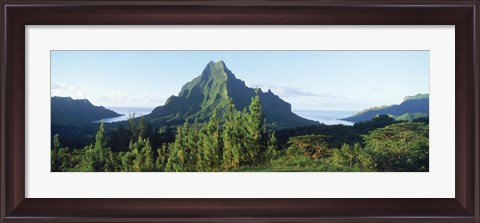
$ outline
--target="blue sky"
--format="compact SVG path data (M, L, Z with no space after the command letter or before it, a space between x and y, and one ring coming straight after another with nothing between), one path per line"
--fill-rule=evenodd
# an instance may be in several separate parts
M291 104L293 110L320 110L357 111L370 107L400 103L405 96L429 92L429 51L424 51L51 51L51 82L52 96L69 96L73 98L87 98L94 104L109 107L155 107L161 105L172 95L177 95L183 85L200 74L208 62L223 60L236 77L245 81L249 87L260 87L264 91L269 89Z

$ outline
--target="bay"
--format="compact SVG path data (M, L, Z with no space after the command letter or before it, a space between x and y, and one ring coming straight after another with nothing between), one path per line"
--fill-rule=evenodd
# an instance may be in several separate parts
M355 123L346 121L340 119L348 117L356 113L356 111L331 111L309 110L294 110L293 112L298 115L304 118L317 121L326 125L336 125L340 124L345 125L352 125Z
M339 119L348 117L356 113L356 111L332 111L310 110L294 110L293 112L298 115L304 118L317 121L324 124L329 125L336 125L340 124L345 125L352 125L355 123L346 121ZM130 114L135 113L135 117L140 117L151 113L154 108L144 107L107 107L107 108L116 112L122 116L110 118L102 119L106 123L110 123L128 120ZM97 120L96 122L101 122L101 120Z
M106 108L116 112L117 113L123 115L118 117L108 118L102 120L106 123L110 123L129 120L128 119L130 114L135 114L135 117L140 117L149 114L153 111L154 108L142 107L108 107ZM101 120L96 120L98 121L93 121L96 122L101 122Z

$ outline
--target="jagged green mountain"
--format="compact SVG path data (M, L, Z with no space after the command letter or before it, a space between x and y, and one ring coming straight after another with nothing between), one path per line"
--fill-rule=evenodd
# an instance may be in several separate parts
M244 81L237 79L233 73L229 70L223 61L216 62L210 61L200 75L184 85L177 96L172 96L166 101L165 105L155 108L150 114L143 117L155 125L166 124L177 125L182 123L189 118L191 122L195 117L202 121L207 120L215 109L221 115L226 109L230 97L233 101L237 110L242 110L250 104L251 98L256 95L255 89L247 87ZM270 124L273 123L280 128L301 126L318 124L318 122L306 119L294 114L291 110L291 105L269 90L266 93L260 90L258 92L266 121Z
M107 109L102 106L96 106L92 104L86 99L73 99L70 97L61 97L55 96L51 98L51 120L52 124L74 124L79 123L90 122L98 120L105 118L109 118L121 116L121 115L111 110Z
M358 122L362 122L370 120L375 117L381 115L388 115L396 120L407 121L423 117L428 117L429 111L429 94L418 94L413 96L406 96L401 104L397 105L384 106L371 108L362 111L350 117L345 118L341 120L343 120L357 123Z

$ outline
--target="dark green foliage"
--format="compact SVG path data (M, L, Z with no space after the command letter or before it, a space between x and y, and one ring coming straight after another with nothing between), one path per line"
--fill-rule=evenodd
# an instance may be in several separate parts
M429 163L429 152L428 127L426 124L417 122L407 122L403 123L395 124L386 127L374 130L369 134L364 136L366 147L365 145L365 150L372 156L376 163L376 168L380 171L393 171L397 172L412 171L428 171Z
M305 135L322 135L326 136L325 140L330 146L335 148L339 148L345 143L352 145L356 143L363 144L363 140L362 136L375 129L387 126L394 123L398 123L392 118L386 115L381 115L376 117L369 121L365 122L357 123L352 126L340 125L315 125L295 128L289 129L280 130L276 132L276 136L279 145L279 149L285 149L288 141L290 137Z
M122 126L124 125L119 125L117 129L112 129L110 132L110 145L112 149L112 151L117 152L122 150L122 149L126 150L128 147L130 141L131 135L130 131Z
M128 120L129 126L129 130L130 128L132 138L137 138L138 136L138 131L137 124L135 118L135 113L131 114L129 114L129 118Z
M53 140L55 134L61 135L62 145L64 147L68 147L74 149L82 149L86 146L95 143L95 137L97 130L98 132L99 123L69 124L59 124L51 123L51 136Z
M147 123L146 125L145 120L143 116L139 118L141 119L140 120L137 128L138 130L138 136L144 138L148 137L147 136Z

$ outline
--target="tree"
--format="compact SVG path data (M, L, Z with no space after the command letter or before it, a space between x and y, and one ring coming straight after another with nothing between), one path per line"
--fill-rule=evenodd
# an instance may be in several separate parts
M207 159L205 152L204 143L206 135L206 126L205 124L200 128L198 137L197 148L200 148L197 150L196 161L196 171L203 172L209 171L210 162Z
M84 148L84 154L82 157L82 159L78 170L82 172L91 172L98 171L98 169L96 169L97 165L97 158L93 145L89 145Z
M145 158L144 165L143 167L144 171L154 171L155 167L154 159L151 145L149 139L146 139L145 145L142 150L143 154L143 155Z
M223 149L221 143L221 135L219 123L216 110L214 110L210 118L208 123L202 127L203 131L203 161L206 166L206 171L217 171L221 170L222 166Z
M74 167L74 166L78 164L76 160L72 157L72 153L70 151L68 147L61 147L60 136L57 134L55 134L52 141L51 158L51 171L54 172L64 172L71 171Z
M131 141L132 139L134 140L138 138L138 130L136 124L135 117L135 113L131 113L130 115L129 113L128 123L129 121L129 126L131 133Z
M234 130L235 136L236 134L237 146L238 154L236 154L238 161L238 166L242 166L250 164L251 162L250 153L249 155L248 147L249 143L247 127L246 128L247 122L248 111L245 107L244 110L240 112L235 112Z
M197 137L198 131L195 126L195 129L191 129L187 119L182 127L178 127L176 136L167 162L166 171L175 171L179 172L190 171L196 171L196 164L197 154L196 156L197 148Z
M181 150L182 150L181 154L181 158L183 161L182 166L183 164L183 171L190 172L190 171L194 171L195 167L195 161L196 157L193 156L193 149L194 151L196 146L193 140L194 140L192 131L191 130L190 126L187 119L184 123L183 127L181 129L181 135L182 145Z
M276 139L275 134L276 133L272 132L270 134L269 142L268 140L267 156L267 160L271 160L275 158L277 155L277 143Z
M223 169L228 170L233 169L239 167L240 163L240 147L241 143L239 141L241 132L238 131L238 128L234 127L238 124L235 117L236 113L235 106L232 99L229 97L229 102L225 116L225 122L223 126L222 140L223 142Z
M120 152L119 155L119 156L121 160L121 171L126 172L131 172L135 171L133 167L134 167L134 163L137 157L132 151L128 151L124 152Z
M258 164L262 163L264 157L263 157L265 150L264 138L265 132L262 109L258 92L258 88L256 91L257 95L253 97L250 105L249 106L249 112L247 116L247 121L246 126L248 143L244 146L247 146L247 150L253 163L251 164Z
M157 154L158 154L156 162L156 169L161 172L166 171L165 169L169 156L170 153L167 144L162 144L160 148L158 149L157 150Z
M133 165L132 170L135 172L142 172L144 171L143 166L144 168L144 162L145 158L143 153L137 149L134 149L132 152L134 156Z
M85 153L82 159L80 167L80 171L92 172L97 171L108 171L114 167L110 166L113 162L107 160L110 153L110 148L106 148L107 141L106 140L106 133L103 120L102 121L99 128L96 134L96 138L95 145L86 146L84 149Z
M147 137L147 123L146 125L145 120L143 116L139 118L141 119L140 120L137 128L138 128L137 132L140 137L145 138Z
M355 162L356 154L355 154L353 149L347 144L343 144L340 150L334 150L334 154L332 157L337 163L338 164L346 166L350 168L353 168Z
M188 129L186 146L187 150L187 161L188 171L196 171L197 167L197 154L199 149L198 145L199 139L199 132L200 132L198 120L199 119L195 118L193 126L189 126ZM186 120L186 124L188 125L188 123Z
M106 134L103 119L100 125L99 129L96 134L95 148L97 149L101 152L103 152L103 150L106 146Z
M356 143L353 148L347 144L343 144L340 149L333 149L331 157L326 160L326 161L331 163L335 166L337 171L373 171L374 169L373 161L369 154L365 152L365 150L361 148L360 144Z
M376 171L374 163L374 161L370 155L365 149L361 148L360 144L359 143L355 143L353 148L354 152L356 155L357 162L359 167L362 171Z
M53 139L51 153L51 170L52 172L56 172L60 170L60 163L59 151L61 147L60 142L59 135L57 134L55 134Z
M111 150L107 150L105 156L105 161L104 170L102 171L108 172L112 172L116 170L116 168L114 158L114 154Z
M102 121L99 130L96 135L96 138L94 150L94 157L95 161L94 163L94 167L93 167L95 171L105 171L111 168L107 162L107 154L109 154L109 149L106 148L107 141L106 138L106 133L103 120Z
M301 135L303 136L290 137L289 142L292 146L293 148L297 148L305 155L313 159L319 159L324 157L329 154L327 153L328 148L328 144L325 139L326 139L326 136L322 135Z
M185 146L184 131L182 131L182 127L178 127L177 129L177 133L174 144L170 144L171 146L169 158L168 158L166 166L166 171L178 172L182 172L185 171L185 161L184 150Z
M108 170L110 172L118 172L122 171L122 161L120 155L122 153L118 152L114 152L110 150L109 153L109 155L107 161L112 169Z
M373 158L376 164L376 168L380 171L387 171L402 172L406 171L410 172L417 171L428 171L429 165L428 161L429 155L428 125L420 122L406 122L387 126L386 127L377 129L364 136L366 150Z
M129 129L125 129L124 125L120 124L119 124L118 128L111 131L110 132L109 143L111 147L112 151L116 152L129 150L128 149L129 143L131 140L131 133Z
M132 171L141 172L146 172L155 170L155 166L152 149L149 139L145 139L140 136L139 136L136 142L132 144L132 151L130 152L134 158L132 161Z

